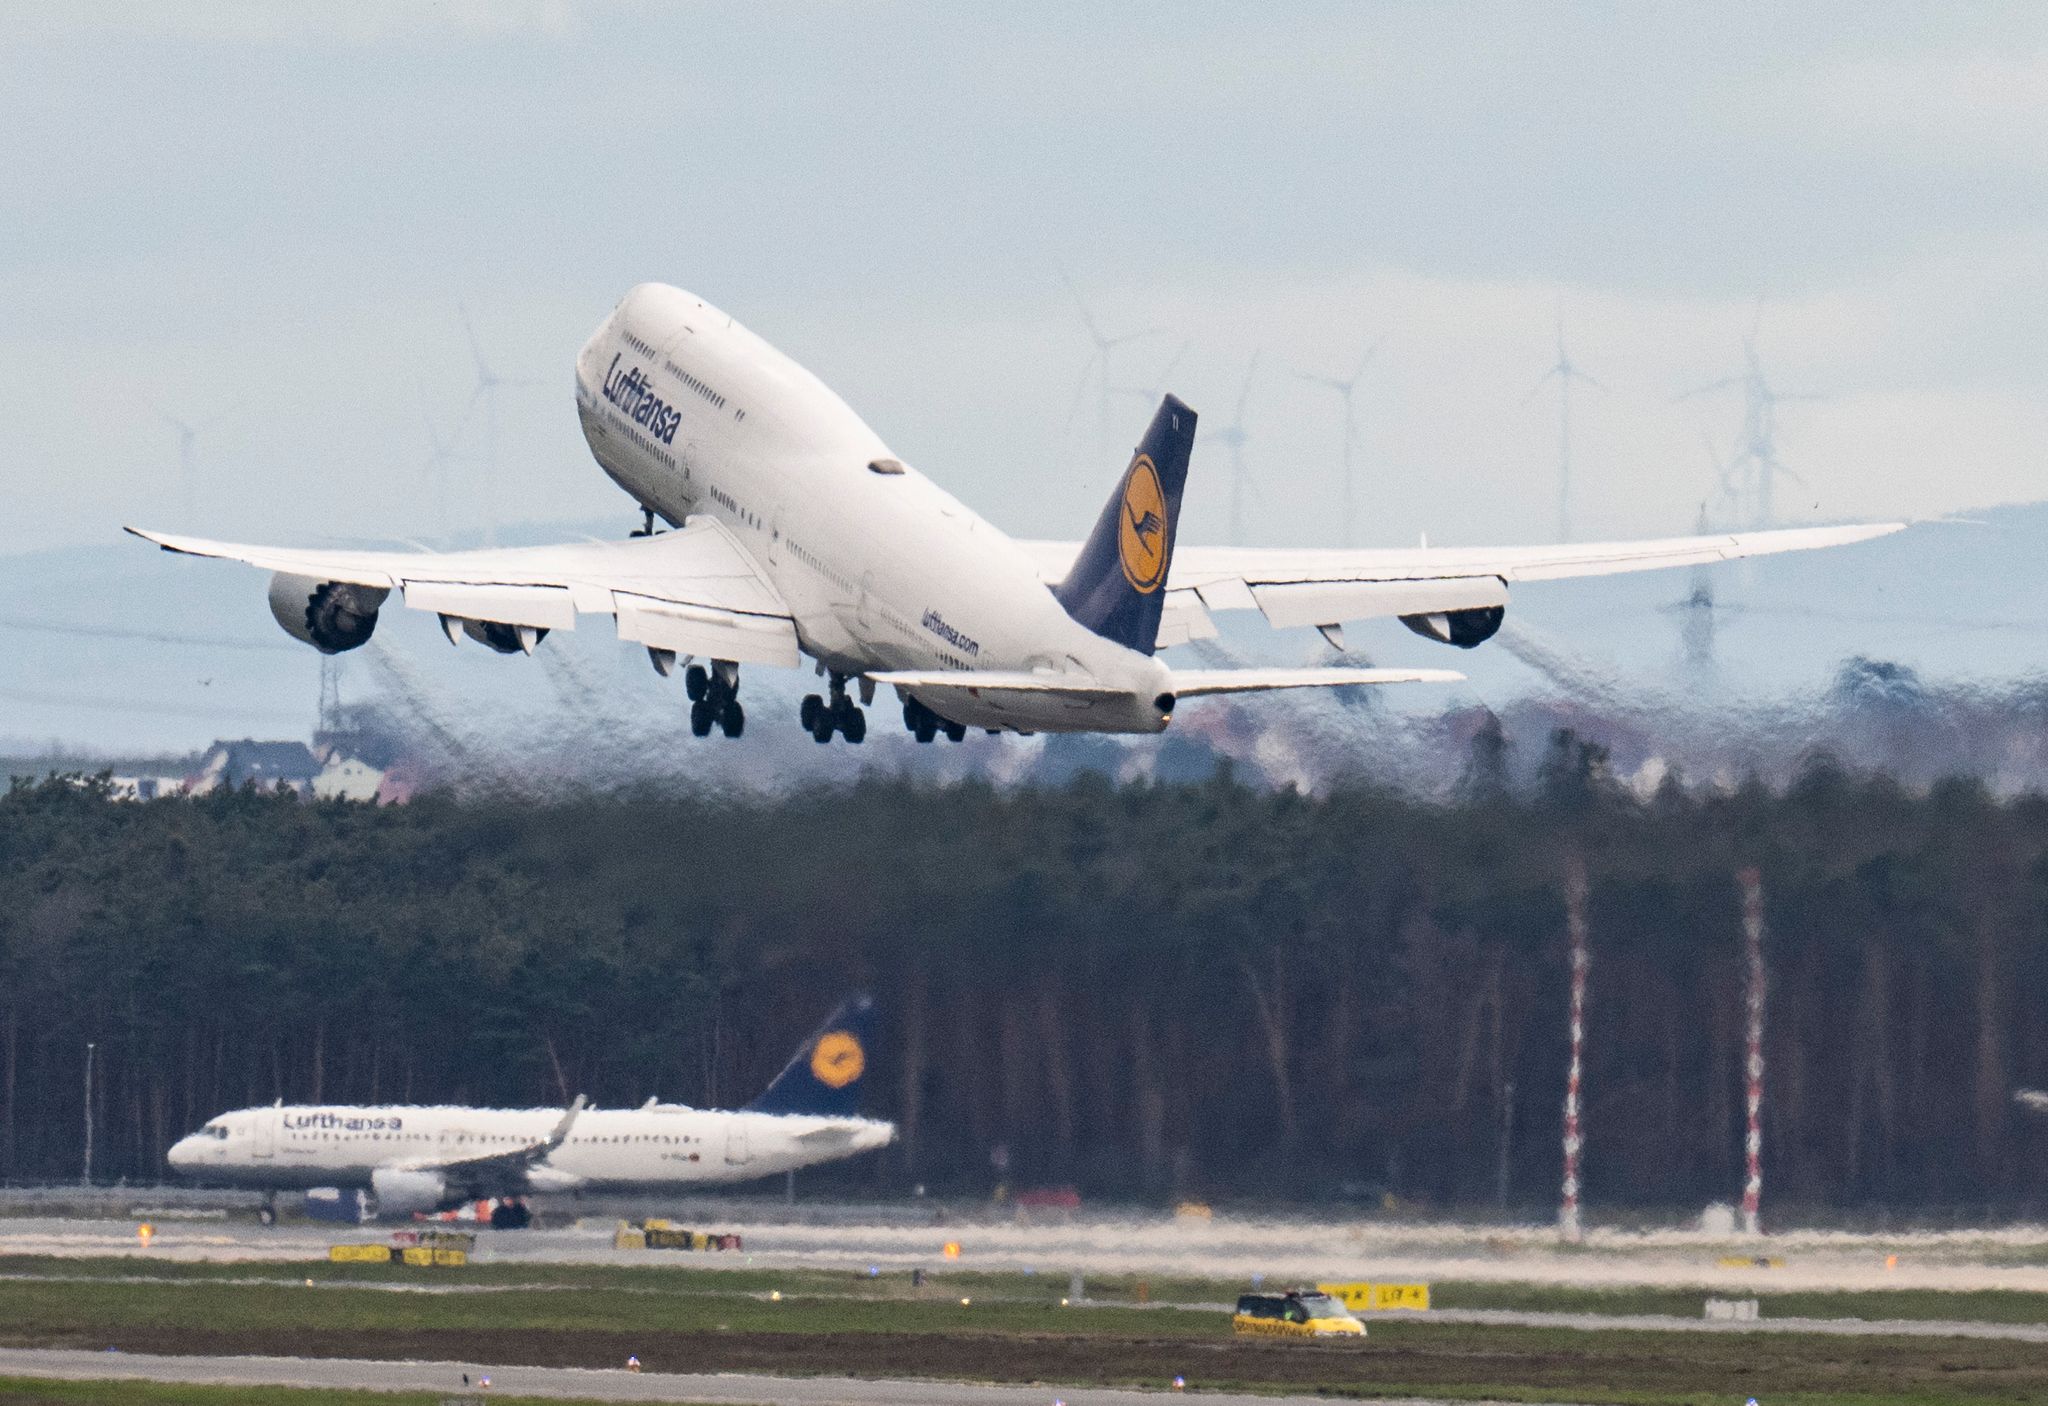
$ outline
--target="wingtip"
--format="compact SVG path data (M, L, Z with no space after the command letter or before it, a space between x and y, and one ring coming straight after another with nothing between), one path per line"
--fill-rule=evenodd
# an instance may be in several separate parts
M168 535L131 525L123 525L123 531L140 539L157 546L162 550L172 553L178 549L172 546Z

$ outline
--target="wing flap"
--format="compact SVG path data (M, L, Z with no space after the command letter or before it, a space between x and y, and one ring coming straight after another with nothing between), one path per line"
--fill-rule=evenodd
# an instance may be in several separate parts
M474 620L555 630L573 630L578 605L567 587L522 585L486 585L457 582L407 579L403 584L405 604L409 608Z
M675 653L793 668L799 663L798 640L794 625L787 616L750 613L708 606L688 605L620 592L614 594L618 633L621 638Z
M1171 590L1166 593L1156 644L1161 649L1196 640L1217 638L1219 632L1197 592L1190 590Z

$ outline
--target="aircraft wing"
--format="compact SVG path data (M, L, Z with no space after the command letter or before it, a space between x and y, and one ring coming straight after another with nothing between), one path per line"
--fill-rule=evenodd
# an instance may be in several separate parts
M169 551L236 561L267 570L400 591L407 606L448 617L546 629L572 629L578 615L610 615L621 638L670 652L793 668L799 661L796 630L789 609L734 535L715 519L698 516L674 531L620 541L442 553L279 548L246 545L127 529Z
M1519 547L1332 549L1182 546L1172 557L1159 644L1164 646L1216 635L1208 611L1258 609L1273 626L1335 625L1357 620L1505 606L1509 584L1716 563L1741 558L1846 545L1899 531L1902 522L1738 533L1636 541ZM1063 580L1078 551L1076 543L1024 542L1048 585Z
M580 1093L564 1112L563 1116L548 1137L523 1146L482 1156L453 1159L426 1157L409 1160L402 1164L404 1170L440 1172L453 1181L468 1183L515 1184L526 1178L529 1172L563 1144L588 1101Z

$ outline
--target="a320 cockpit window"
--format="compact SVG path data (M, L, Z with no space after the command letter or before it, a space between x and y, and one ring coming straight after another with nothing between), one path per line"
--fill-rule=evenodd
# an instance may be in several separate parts
M207 1124L201 1130L201 1135L210 1137L219 1140L225 1140L229 1136L228 1129L222 1124Z
M900 461L893 458L879 458L869 463L868 467L870 472L879 475L902 475L905 471L905 467Z

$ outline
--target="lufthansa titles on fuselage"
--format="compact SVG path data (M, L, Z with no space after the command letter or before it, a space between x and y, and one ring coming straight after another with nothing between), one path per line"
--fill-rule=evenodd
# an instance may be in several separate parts
M283 1126L288 1129L313 1129L355 1131L402 1131L403 1119L397 1116L354 1116L325 1111L315 1111L299 1113L286 1111L282 1117Z
M980 643L947 623L935 609L927 609L922 618L924 628L955 647L963 654L970 657L977 656L980 650Z
M618 366L624 355L620 353L615 355L603 382L603 395L636 424L645 428L651 437L666 445L672 445L682 415L653 392L651 380L639 366L622 373Z

